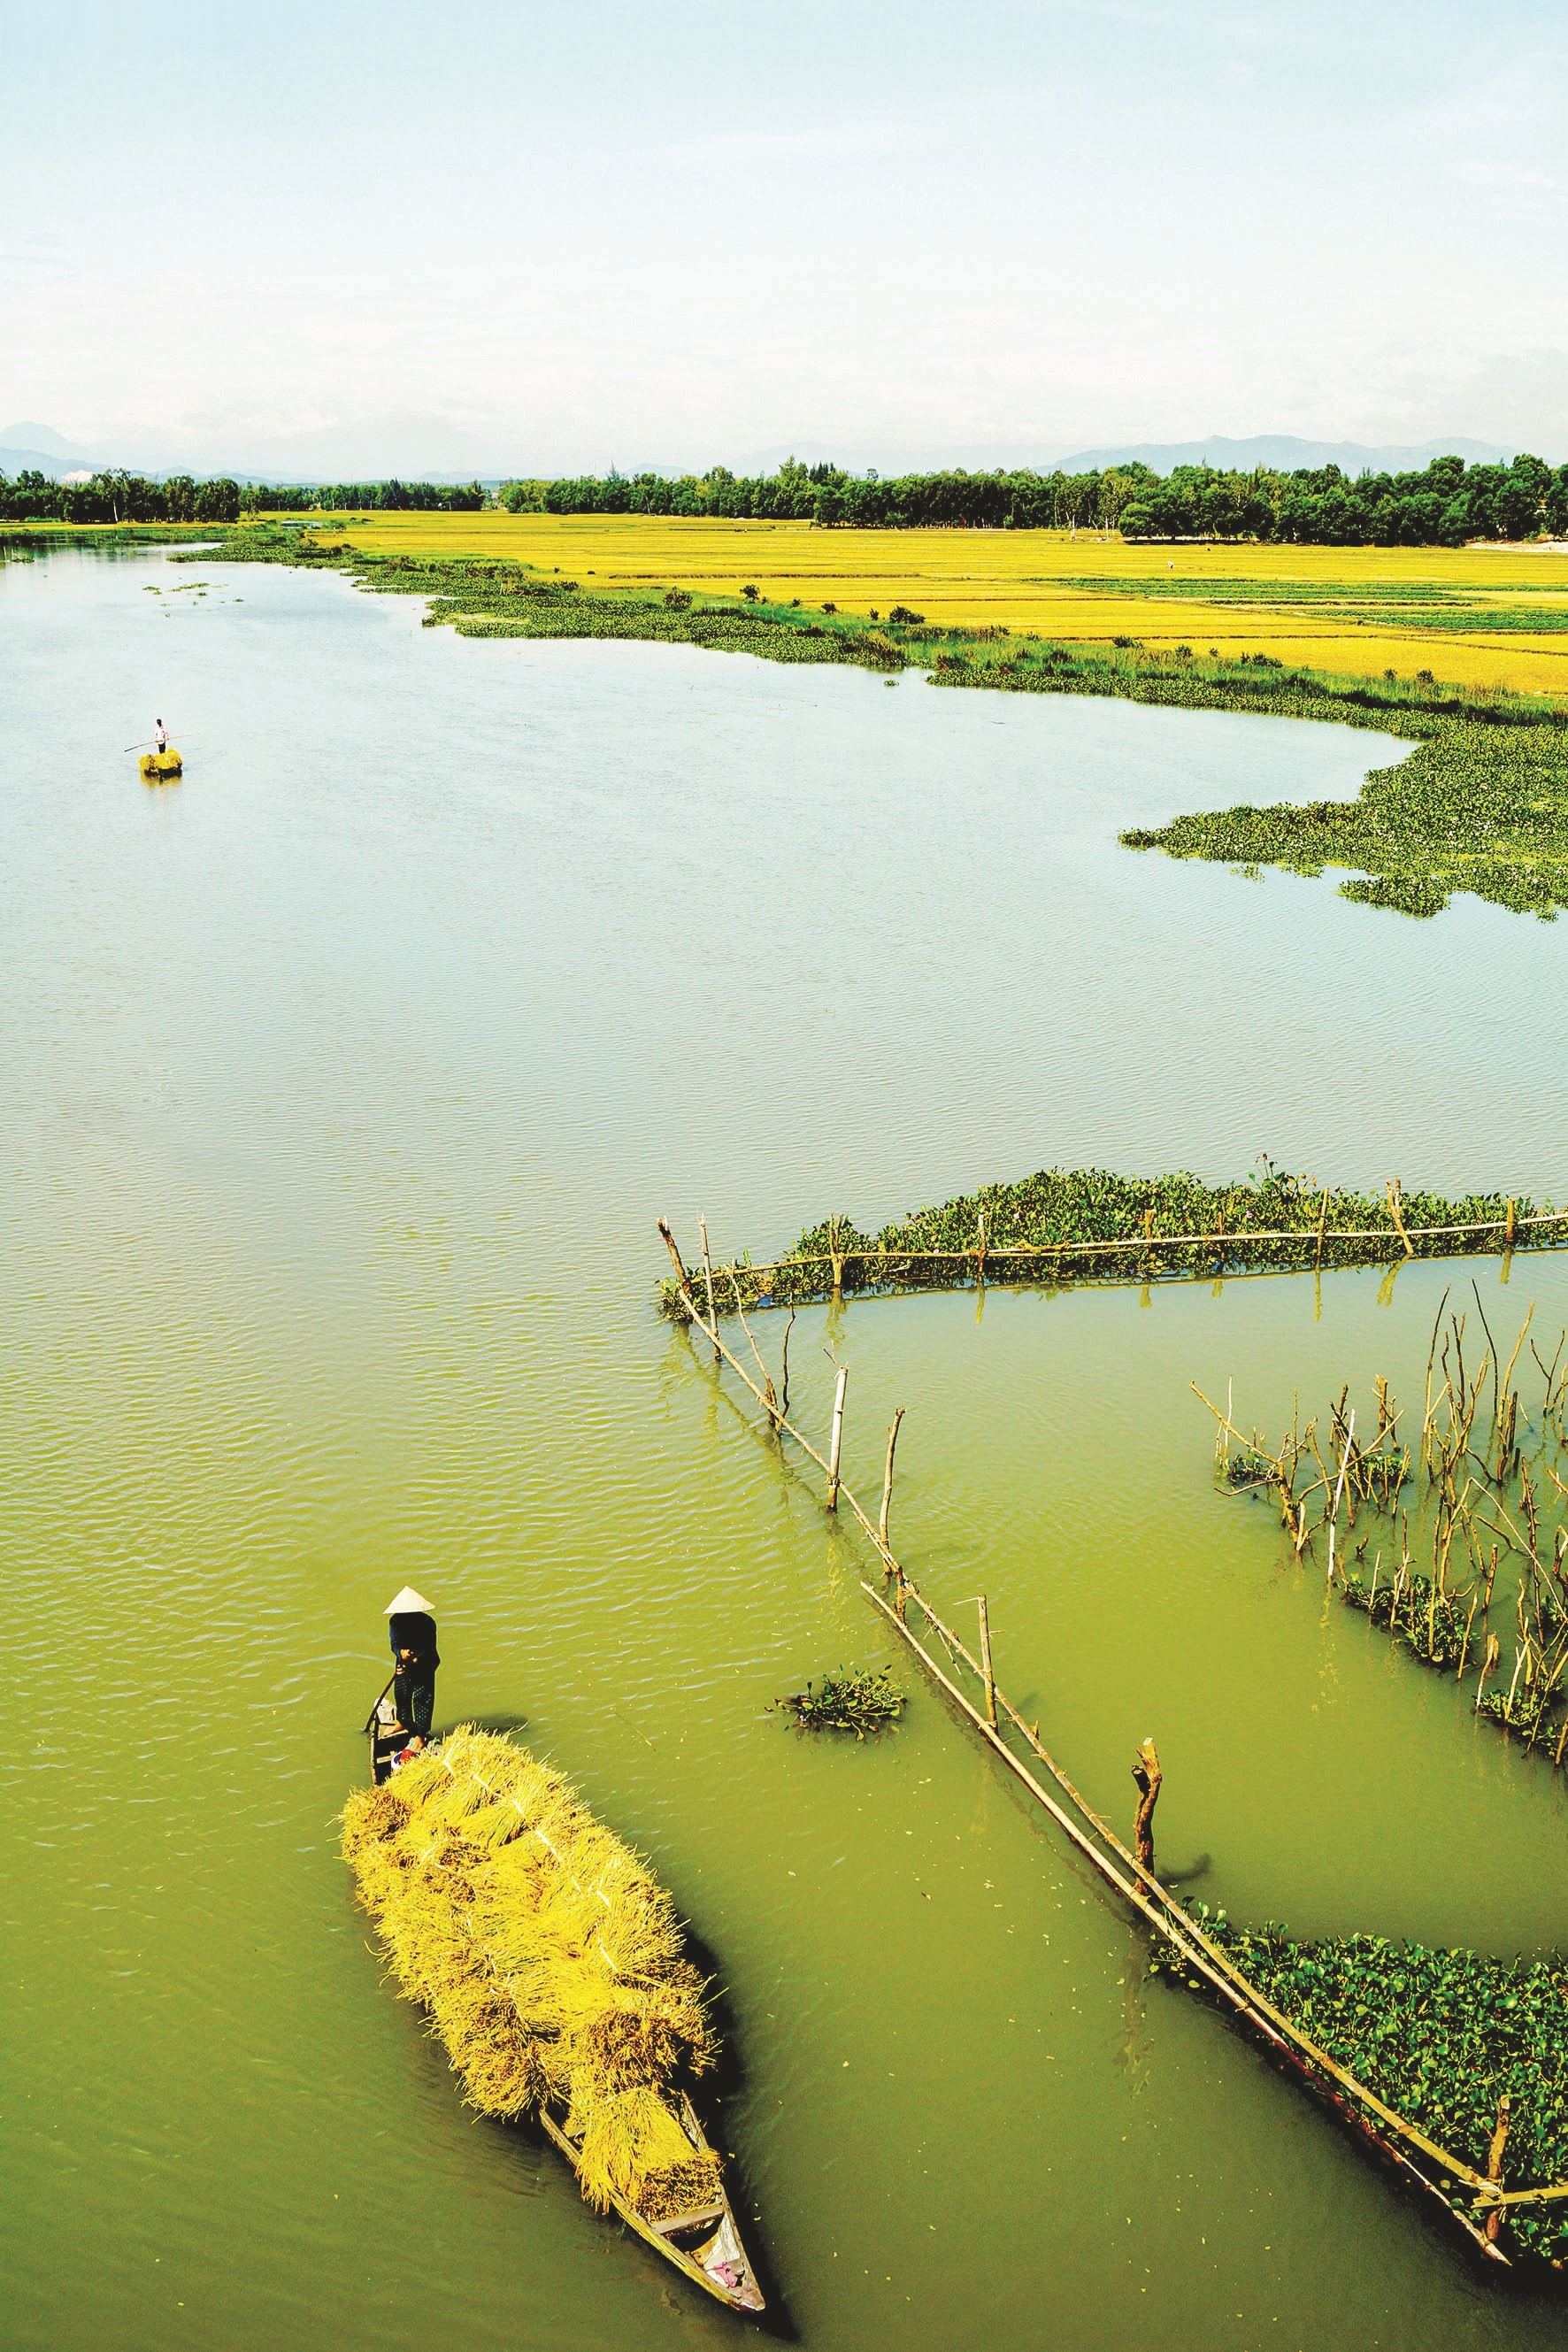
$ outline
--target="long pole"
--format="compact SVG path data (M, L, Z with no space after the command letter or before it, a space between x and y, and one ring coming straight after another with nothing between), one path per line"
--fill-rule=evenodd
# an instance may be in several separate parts
M715 1363L718 1363L716 1308L710 1247L705 1216L700 1216L699 1223L709 1314L710 1335L715 1344Z
M831 1511L837 1511L840 1484L840 1462L845 1400L848 1371L847 1366L840 1365L837 1370L831 1428L826 1507Z
M878 1535L880 1547L886 1552L889 1541L889 1525L895 1452L899 1432L905 1408L900 1405L896 1411L889 1435Z
M1328 1567L1326 1582L1331 1586L1334 1571L1334 1541L1338 1510L1342 1494L1348 1465L1349 1452L1353 1442L1355 1421L1354 1407L1350 1411L1345 1442L1334 1493L1328 1530Z

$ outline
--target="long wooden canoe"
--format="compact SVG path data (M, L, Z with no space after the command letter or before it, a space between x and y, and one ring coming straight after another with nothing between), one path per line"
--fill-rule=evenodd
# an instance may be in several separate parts
M693 2157L710 2156L714 2166L718 2194L710 2204L656 2220L612 2192L612 2203L625 2222L696 2284L734 2311L752 2315L765 2309L765 2301L722 2179L721 2159L705 2135L689 2096L683 2091L674 2117L690 2144ZM378 1786L388 1778L408 1735L392 1727L396 1721L389 1682L365 1722L372 1782ZM541 2107L537 2114L545 2132L576 2171L580 2168L581 2147L565 2127L565 2117Z

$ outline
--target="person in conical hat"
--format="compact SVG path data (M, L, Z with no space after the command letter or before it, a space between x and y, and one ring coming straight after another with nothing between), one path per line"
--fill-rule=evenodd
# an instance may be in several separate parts
M385 1609L395 1664L394 1697L398 1728L409 1735L409 1747L415 1753L422 1749L430 1734L434 1706L436 1671L440 1664L437 1645L437 1630L431 1603L411 1587L405 1586Z

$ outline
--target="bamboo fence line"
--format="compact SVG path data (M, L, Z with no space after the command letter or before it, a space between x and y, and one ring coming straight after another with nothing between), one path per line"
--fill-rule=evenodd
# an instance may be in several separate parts
M704 1244L704 1265L710 1282L728 1281L733 1291L742 1276L753 1285L768 1276L786 1276L806 1268L827 1267L834 1295L842 1290L847 1267L867 1270L852 1287L896 1286L901 1266L973 1264L978 1279L992 1261L1047 1261L1058 1276L1067 1262L1088 1257L1133 1256L1146 1261L1161 1252L1298 1244L1311 1249L1321 1267L1326 1244L1379 1244L1376 1263L1447 1252L1417 1252L1414 1243L1489 1234L1500 1234L1505 1252L1522 1245L1517 1237L1534 1229L1568 1226L1568 1209L1517 1217L1510 1199L1502 1216L1439 1225L1408 1226L1402 1218L1400 1188L1391 1183L1389 1226L1332 1228L1324 1222L1287 1228L1160 1234L1149 1227L1123 1238L993 1243L983 1235L977 1243L942 1249L870 1247L811 1252L755 1265L742 1261L712 1267ZM1551 1246L1556 1236L1542 1234L1542 1245Z
M737 1311L752 1349L761 1385L719 1334L717 1298L707 1319L700 1313L679 1250L666 1219L658 1227L668 1251L687 1317L763 1408L772 1434L790 1436L824 1474L829 1509L846 1503L878 1555L893 1592L891 1601L862 1579L864 1596L959 1709L971 1727L1062 1830L1077 1851L1274 2053L1454 2221L1489 2260L1509 2265L1493 2234L1511 2205L1568 2200L1568 2182L1514 2191L1444 2147L1390 2106L1295 2024L1243 1973L1182 1903L1093 1809L1040 1742L1037 1723L1031 1726L996 1685L985 1601L980 1601L983 1654L978 1660L910 1579L887 1540L895 1443L905 1408L899 1408L889 1434L879 1521L875 1524L838 1473L837 1441L830 1463L790 1420L752 1339L733 1283ZM982 1713L910 1629L907 1614L911 1602L950 1656L979 1684L985 1704ZM1023 1741L1068 1802L1061 1805L1010 1745L998 1718ZM1463 2210L1408 2151L1413 2150L1472 2197L1471 2210ZM841 1431L843 1388L836 1386L835 1441Z

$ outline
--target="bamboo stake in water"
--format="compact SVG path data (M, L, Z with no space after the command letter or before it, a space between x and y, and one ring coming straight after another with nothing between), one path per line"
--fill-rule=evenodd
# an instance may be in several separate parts
M826 1508L837 1512L840 1482L839 1470L846 1390L848 1375L848 1367L841 1364L837 1370L831 1429L826 1495Z
M1354 1436L1355 1412L1352 1407L1350 1411L1345 1441L1328 1526L1328 1559L1327 1583L1331 1585L1334 1572L1334 1542L1337 1514L1342 1493L1350 1454Z
M709 1314L710 1334L715 1344L715 1363L720 1360L717 1347L716 1307L710 1246L705 1216L700 1216L699 1223Z
M885 1553L889 1548L889 1526L895 1453L899 1431L906 1409L900 1405L896 1411L889 1436L879 1527L879 1541Z
M1153 1738L1148 1736L1142 1742L1134 1759L1132 1776L1139 1791L1134 1830L1134 1851L1137 1861L1143 1869L1152 1873L1154 1868L1153 1818L1163 1781L1163 1775Z
M978 1609L981 1643L981 1677L984 1687L986 1721L994 1732L997 1726L996 1694L989 1626L987 1600L984 1593L973 1597Z
M977 1601L981 1635L983 1670L986 1698L987 1721L994 1729L996 1725L996 1696L986 1598L982 1594Z

